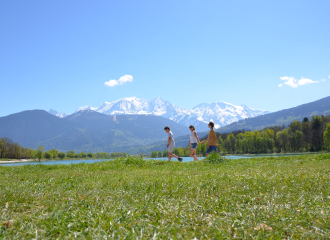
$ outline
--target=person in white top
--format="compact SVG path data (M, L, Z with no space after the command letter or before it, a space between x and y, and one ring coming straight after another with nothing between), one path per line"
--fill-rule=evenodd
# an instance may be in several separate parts
M173 151L175 147L175 143L173 133L171 132L169 127L167 125L164 129L165 131L168 135L168 141L167 145L168 151L168 161L171 161L171 157L177 158L178 160L178 161L182 162L183 160L182 158L177 156L174 153L173 155Z
M189 150L189 146L191 146L190 155L190 156L194 158L194 161L199 161L199 160L196 155L196 151L198 144L199 142L200 144L200 141L198 137L194 126L192 125L190 125L189 128L191 132L190 139L190 141L188 145L187 150Z

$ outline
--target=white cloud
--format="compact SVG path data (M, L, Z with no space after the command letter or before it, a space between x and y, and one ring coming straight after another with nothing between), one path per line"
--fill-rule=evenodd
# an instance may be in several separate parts
M122 85L126 82L131 82L133 81L133 77L130 75L125 75L121 77L117 80L111 80L107 82L106 82L103 84L109 87L113 87L117 85Z
M321 79L322 82L325 82L327 80L325 79Z
M104 85L105 85L109 87L113 87L117 85L118 85L118 81L114 80L110 80L110 81L104 83Z
M330 74L329 77L330 79Z
M294 88L298 87L298 85L297 81L294 77L290 77L284 76L285 77L280 77L281 80L285 81L284 84L288 85ZM283 84L282 85L283 87Z
M297 82L299 83L297 84L301 85L305 85L313 83L319 83L319 81L314 81L310 79L305 79L303 78Z
M285 84L294 88L297 88L299 86L305 85L313 83L319 83L319 81L314 81L310 79L304 78L303 77L299 80L298 80L293 77L284 76L279 78L284 81L285 81L284 84L279 84L278 87L283 87L284 85Z

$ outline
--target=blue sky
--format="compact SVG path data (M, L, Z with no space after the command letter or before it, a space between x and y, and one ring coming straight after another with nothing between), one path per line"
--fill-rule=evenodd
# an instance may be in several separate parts
M53 109L63 112L72 113L79 107L86 105L97 107L103 102L134 96L145 99L160 97L182 108L190 108L200 103L223 101L237 105L244 104L250 107L274 111L292 107L319 99L330 95L330 13L330 1L207 1L182 0L178 1L81 1L38 1L0 1L1 46L0 51L0 77L1 101L0 116L30 109ZM121 84L104 84L112 80L117 80L126 75L133 76L122 78Z

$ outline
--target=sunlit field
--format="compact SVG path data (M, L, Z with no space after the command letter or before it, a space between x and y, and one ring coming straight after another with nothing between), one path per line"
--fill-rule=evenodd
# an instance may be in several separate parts
M105 162L91 164L57 165L48 166L44 165L8 167L0 166L0 202L1 206L0 227L0 237L6 239L51 239L55 238L66 239L80 238L151 239L213 239L217 238L260 239L321 239L330 238L330 154L302 156L258 158L233 160L226 160L220 163L195 162L185 163L147 160L131 157Z

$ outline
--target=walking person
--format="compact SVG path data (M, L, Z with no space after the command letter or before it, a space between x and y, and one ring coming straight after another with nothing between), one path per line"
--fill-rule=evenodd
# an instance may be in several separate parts
M194 126L192 125L190 125L189 128L191 132L190 139L187 149L188 150L189 150L189 146L191 146L190 152L190 156L193 157L194 161L199 161L199 160L196 155L196 150L198 145L198 141L200 144L200 141L198 137Z
M171 132L169 127L167 125L164 129L167 134L168 132L168 141L167 145L168 151L168 161L171 161L171 157L177 158L178 160L178 161L182 162L183 159L179 157L174 154L173 155L173 151L175 146L174 136L172 132Z
M206 154L207 157L211 151L216 152L217 152L217 137L215 132L213 128L214 128L214 124L211 120L211 122L209 122L208 126L210 129L209 135L207 139L204 141L200 143L203 144L206 142L208 142Z

